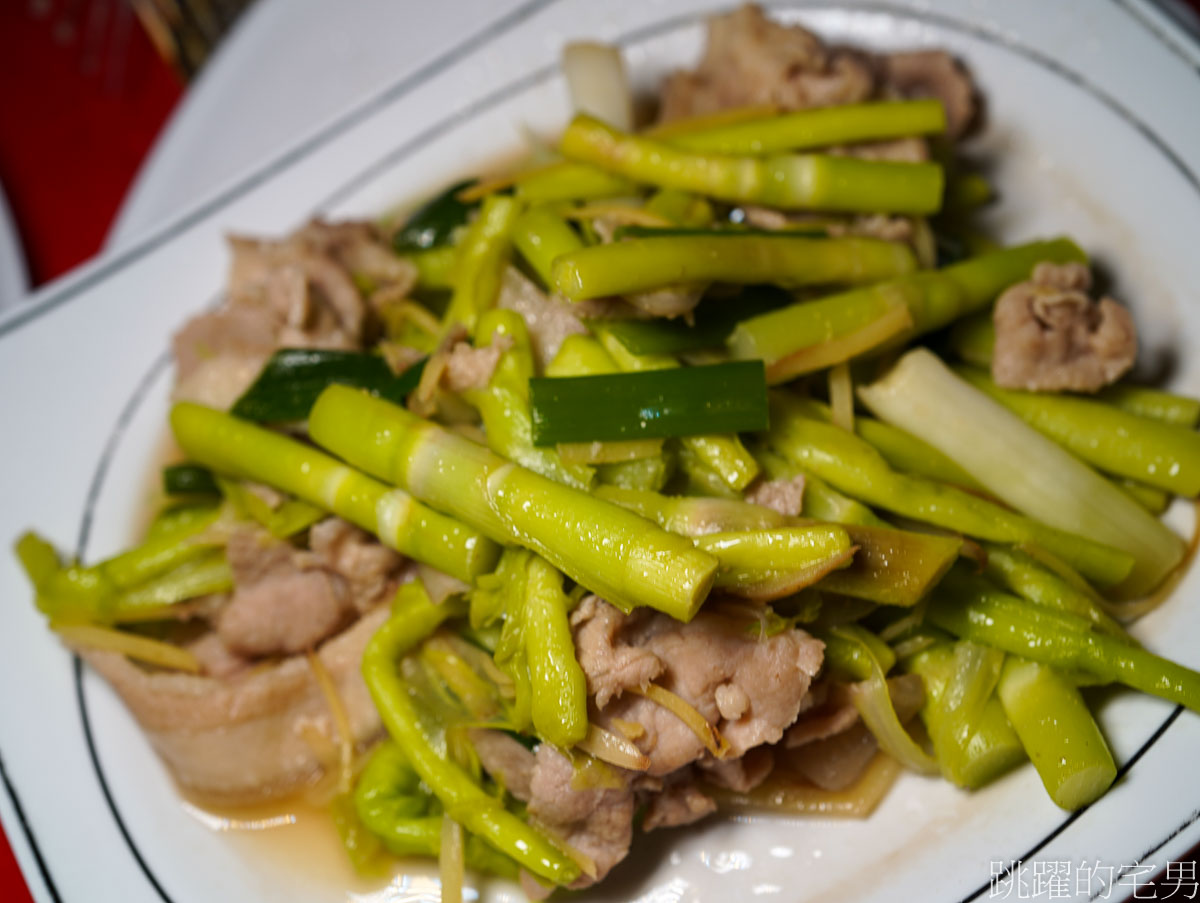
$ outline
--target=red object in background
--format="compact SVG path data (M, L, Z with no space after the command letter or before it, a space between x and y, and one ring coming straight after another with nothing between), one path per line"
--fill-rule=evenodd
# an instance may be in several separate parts
M158 55L126 0L93 0L89 2L38 0L0 0L0 177L22 239L32 283L37 285L63 273L99 252L111 222L138 169L184 89L177 76Z
M121 202L146 155L183 91L182 83L154 49L126 0L80 3L43 0L0 0L0 179L21 238L32 285L51 280L98 253ZM0 898L9 903L33 903L13 853L0 833Z

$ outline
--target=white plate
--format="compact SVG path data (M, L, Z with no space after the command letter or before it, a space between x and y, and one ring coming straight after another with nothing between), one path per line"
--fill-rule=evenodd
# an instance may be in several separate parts
M8 309L28 295L28 279L21 244L1 185L0 187L0 312Z
M0 321L0 420L5 432L0 534L6 541L31 524L90 561L120 549L137 523L162 424L170 375L165 352L169 331L218 296L224 278L226 230L281 234L315 213L369 215L486 163L521 142L524 126L549 135L565 121L566 103L553 63L563 38L594 35L622 42L642 83L695 56L701 40L700 6L680 0L597 2L537 0L506 12L481 34L465 29L459 43L305 143L150 237L43 290L34 303ZM883 47L945 45L969 61L991 101L992 127L978 151L995 157L1003 200L992 216L1010 239L1061 231L1075 235L1111 272L1118 295L1134 305L1151 357L1175 353L1175 386L1200 393L1200 310L1193 296L1200 279L1200 117L1200 70L1194 48L1167 21L1138 4L1009 2L779 6L778 14L810 23L829 37ZM871 819L860 823L766 818L722 822L639 838L635 854L587 899L694 900L786 899L987 900L990 876L998 870L1018 882L997 893L1027 900L1036 880L1070 862L1069 891L1104 891L1095 879L1125 877L1116 899L1200 839L1200 779L1193 768L1200 718L1148 698L1113 692L1102 700L1100 715L1122 769L1122 781L1097 805L1071 817L1054 808L1028 767L972 797L934 780L905 778ZM338 852L301 825L253 839L214 832L181 806L166 773L105 683L86 672L47 634L12 558L0 555L0 596L6 604L0 643L0 741L5 787L0 815L39 900L335 900L347 895ZM1173 601L1137 625L1149 647L1197 668L1200 612L1185 602L1200 590L1200 575L1192 573ZM436 894L428 867L414 866L379 899L422 899Z

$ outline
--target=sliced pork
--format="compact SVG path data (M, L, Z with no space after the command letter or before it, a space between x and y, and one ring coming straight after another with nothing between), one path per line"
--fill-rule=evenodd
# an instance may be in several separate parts
M649 775L665 775L702 757L707 750L701 737L671 710L631 691L645 687L647 676L697 710L728 744L728 758L737 758L753 747L778 741L799 712L811 679L821 667L824 645L796 628L761 640L743 619L712 611L702 611L687 625L662 614L642 610L626 617L602 600L585 599L573 619L576 646L597 710L596 719L601 726L622 734L622 723L635 722L643 730L633 741L650 760Z
M675 72L665 80L660 99L660 118L665 121L743 107L768 105L790 110L857 103L875 99L932 97L938 99L946 110L948 135L954 139L967 135L979 120L979 95L970 76L961 63L944 51L916 51L886 54L873 54L848 48L826 46L817 35L798 25L786 25L770 20L759 6L747 4L729 13L709 19L705 52L696 70ZM838 152L874 159L916 162L928 159L928 147L923 139L839 148Z
M297 655L221 677L148 671L115 652L84 649L79 654L117 690L182 788L218 803L245 804L288 795L318 778L326 765L304 736L314 729L332 740L336 735L332 717L305 655ZM318 648L317 657L331 676L349 720L353 742L361 748L379 736L382 725L359 671L366 642L388 616L388 608L382 605Z
M1031 279L1007 288L994 307L995 343L992 361L992 377L998 386L1031 391L1066 391L1094 392L1118 379L1134 365L1137 351L1137 336L1129 310L1107 297L1094 302L1087 293L1091 286L1091 273L1084 264L1042 262L1035 267Z
M370 609L395 592L403 559L398 554L370 540L365 533L339 519L331 517L311 528L310 551L300 550L256 527L242 526L232 532L226 549L235 587L229 603L217 616L215 629L230 651L246 657L295 653L310 649L342 628L357 614Z

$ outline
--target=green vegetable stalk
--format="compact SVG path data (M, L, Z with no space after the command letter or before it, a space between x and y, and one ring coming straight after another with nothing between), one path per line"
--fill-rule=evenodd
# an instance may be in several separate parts
M387 730L417 774L439 799L447 815L531 872L556 884L568 884L579 875L579 867L533 827L504 808L502 802L479 787L467 772L448 757L423 724L403 677L398 673L398 661L456 611L452 605L434 605L419 583L410 583L398 594L391 616L369 641L362 662L364 680Z
M785 234L698 234L628 239L567 252L554 261L552 269L553 286L573 301L612 295L624 295L671 285L716 282L752 285L767 283L790 288L820 285L873 283L915 270L916 261L906 245L867 238L815 238Z
M583 241L567 222L547 204L529 208L513 225L513 243L518 251L548 289L554 289L552 266L556 258L579 251L584 247Z
M353 797L355 813L363 826L380 839L389 852L399 857L418 856L437 857L440 851L440 837L443 818L438 801L421 787L421 779L395 742L388 740L379 745L372 754L356 784ZM498 852L475 836L470 836L465 845L465 862L472 868L513 880L519 876L518 866L510 857Z
M910 337L940 329L956 319L988 306L1008 285L1027 277L1036 263L1047 260L1057 262L1086 261L1084 254L1068 238L1032 243L988 254L936 271L919 271L880 284L811 301L805 301L743 321L735 328L727 343L735 359L764 359L770 366L794 353L853 333L889 314L898 303L907 307L913 325L904 335ZM841 362L833 359L827 365Z
M1084 583L1075 582L1049 568L1021 549L985 542L984 547L986 554L985 573L1000 585L1030 602L1085 618L1099 631L1117 637L1126 637L1125 631L1117 621L1106 612L1091 589Z
M927 695L920 715L934 744L935 754L944 776L956 784L969 789L978 789L1019 764L1026 756L1020 739L1009 722L999 700L994 695L986 701L977 719L969 726L967 742L961 743L961 737L943 729L946 712L944 691L954 672L954 645L941 641L903 661L904 670L921 675Z
M1153 654L1125 640L1094 632L1086 619L1028 603L992 587L987 581L953 569L936 589L926 616L931 623L958 636L1068 672L1081 672L1105 682L1116 682L1200 712L1200 673Z
M955 373L1014 413L1032 427L1096 468L1189 498L1200 496L1200 434L1193 429L1145 418L1097 400L1068 395L1023 392L998 388L984 373L968 368L956 368Z
M487 388L466 391L465 397L480 413L489 448L505 458L557 482L583 489L590 488L596 474L590 466L565 462L554 449L534 447L534 426L529 403L529 379L535 369L527 326L522 316L514 311L494 309L484 313L479 320L476 345L491 344L503 338L512 342L512 347L502 353Z
M851 143L878 141L945 132L946 123L944 107L935 99L876 102L815 108L686 132L666 138L667 143L687 150L723 154L765 154L819 148Z
M1135 566L1119 592L1130 598L1153 590L1182 559L1184 542L1125 493L1008 410L960 378L928 350L919 347L905 354L883 378L858 390L859 398L880 418L911 433L919 431L922 438L963 467L987 491L1026 516L1054 528L1118 550L1133 557ZM1095 576L1057 549L1047 548L1090 576Z
M471 525L488 536L535 551L578 582L625 610L641 605L653 606L683 621L690 620L709 591L717 566L716 560L638 516L578 490L558 484L499 457L492 452L396 406L334 385L319 398L310 418L310 434L317 443Z
M762 204L783 209L833 210L851 212L887 212L926 215L940 208L943 185L942 169L934 164L882 163L847 157L784 154L766 157L728 156L685 151L653 139L624 134L591 117L579 114L565 131L560 146L564 156L638 182L698 193L730 202Z
M528 564L525 598L522 614L524 622L524 641L531 682L531 715L533 726L541 739L567 749L583 740L588 730L586 678L577 660L568 618L569 601L562 588L562 575L542 558L534 555Z
M510 256L512 231L521 211L521 204L513 198L499 195L490 195L484 201L477 220L470 226L460 245L454 289L444 317L445 329L457 324L464 325L469 333L473 333L480 315L495 304L505 268Z
M384 544L468 583L493 567L499 553L497 545L477 531L422 504L403 491L389 487L307 445L218 411L183 401L172 408L170 420L177 443L191 458L219 472L265 483L332 512L379 537Z
M1129 555L1093 541L1055 529L959 489L924 478L893 471L877 451L861 439L837 427L804 417L783 395L772 396L772 429L766 434L768 445L790 462L856 499L910 518L978 538L1008 543L1030 542L1042 546L1069 563L1086 576L1105 585L1117 584L1127 576L1134 563Z
M1010 720L1053 801L1064 809L1075 810L1095 801L1106 791L1116 777L1116 766L1106 743L1078 688L1048 665L1011 657L1006 664L998 688L998 695Z

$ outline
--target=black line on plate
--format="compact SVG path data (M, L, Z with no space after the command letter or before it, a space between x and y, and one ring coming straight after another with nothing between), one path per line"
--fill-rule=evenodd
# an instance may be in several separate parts
M73 659L74 679L78 706L89 755L103 795L121 835L142 872L163 903L174 903L162 886L135 844L127 826L118 809L100 763L93 735L88 709L86 703L83 679L83 663L77 654Z
M0 778L3 782L7 794L12 804L17 817L18 823L33 854L40 875L54 903L62 903L62 898L51 876L45 859L41 851L19 798L4 765L3 758L0 756Z
M1153 855L1198 821L1200 821L1200 808L1192 812L1186 820L1181 823L1164 839L1145 851L1130 864L1123 867L1115 875L1112 880L1112 884L1106 889L1102 888L1089 897L1089 901L1095 900L1101 895L1111 891L1113 887L1117 886L1124 876L1131 873L1135 868L1143 866L1145 859ZM1150 884L1157 882L1165 871L1166 864L1160 869L1156 869L1146 883ZM1126 899L1143 899L1132 896ZM1134 895L1138 892L1135 886Z
M325 144L342 131L408 93L461 58L559 0L535 0L498 21L491 29L476 35L327 128L207 203L57 294L47 297L27 314L0 324L0 338L137 260ZM1100 101L1155 146L1200 194L1200 179L1160 137L1119 102L1053 58L988 29L943 15L884 3L856 5L855 11L880 12L929 22L1006 49L1052 72ZM334 191L320 206L331 205L416 150L422 144L525 87L533 86L553 73L554 67L544 67L513 82L388 152ZM126 405L107 442L86 501L77 547L81 557L90 534L94 507L119 439L169 356L165 354L157 359ZM172 903L134 843L114 801L92 737L80 660L75 658L75 680L80 713L92 763L104 795L120 831L144 874L165 903ZM643 40L682 25L695 24L709 13L682 15L634 30L619 39L621 45ZM1177 707L1117 773L1123 776L1159 740L1183 710ZM1032 856L1076 821L1087 809L1072 814L1024 855ZM776 8L831 9L829 2L794 2L770 3ZM972 901L991 887L990 881L960 902ZM1190 823L1180 827L1155 850L1188 827Z
M141 259L153 251L196 226L212 214L227 206L251 190L298 163L351 127L389 106L486 44L501 36L559 0L530 0L469 37L446 52L393 84L291 148L253 173L220 192L129 248L100 263L76 280L43 298L20 307L18 313L0 322L0 340L8 336Z
M968 903L988 892L998 883L1003 883L1011 876L1013 869L1024 863L1037 853L1090 810L1094 804L1090 804L1074 812L1036 844L1016 859L1000 874L990 878L976 889L960 899L957 903ZM1183 706L1176 706L1172 712L1134 754L1117 771L1114 783L1122 779L1143 756L1165 733L1183 711Z
M1198 75L1200 75L1200 64L1195 57L1188 53L1180 42L1165 32L1158 23L1149 18L1137 5L1124 0L1111 0L1142 26L1174 55ZM1197 37L1194 28L1182 21L1178 13L1165 3L1154 3L1155 7L1178 27L1195 44Z
M77 535L75 557L77 561L84 561L94 515L94 509L118 445L134 415L151 388L155 380L172 362L171 351L162 351L136 385L133 392L125 403L104 444L86 496L79 530Z
M138 383L123 407L104 444L86 498L76 545L75 560L84 561L99 497L121 439L156 381L170 365L172 358L169 351L164 351L157 357ZM73 671L76 699L87 750L103 796L119 832L148 881L164 903L173 903L133 840L128 827L115 801L104 770L101 765L93 734L83 680L83 662L76 654L73 658Z

